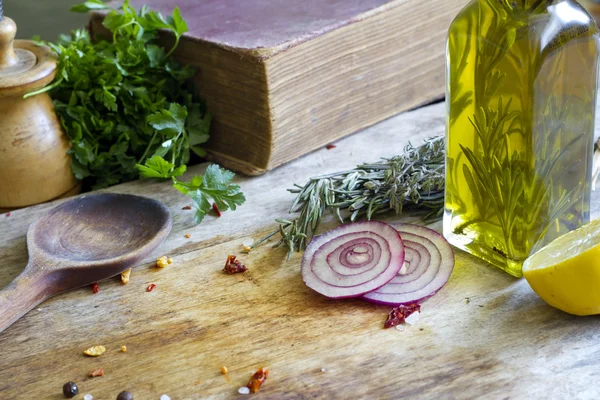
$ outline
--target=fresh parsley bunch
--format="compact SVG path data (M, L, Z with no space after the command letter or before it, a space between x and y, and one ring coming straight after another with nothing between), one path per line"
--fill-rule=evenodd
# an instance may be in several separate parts
M186 170L185 165L175 168L174 164L170 163L159 156L154 156L146 162L145 166L138 166L142 176L149 178L171 178L175 188L192 199L195 211L195 222L200 223L212 206L209 199L213 200L219 211L225 211L229 209L235 210L237 206L245 203L245 197L240 191L240 186L232 183L234 177L234 173L224 169L215 164L209 165L206 170L204 176L194 176L189 182L177 180L177 177L181 176Z
M114 9L100 0L89 0L72 8L73 12L87 12L93 10L109 10L102 24L111 32L111 38L92 40L87 30L81 29L60 37L57 43L45 43L58 55L58 69L55 81L40 91L49 91L64 129L72 143L72 170L75 176L94 190L141 177L174 178L175 187L192 198L197 211L196 219L199 223L211 207L208 199L212 199L221 210L234 209L245 201L238 185L231 184L233 173L221 169L217 166L209 166L205 177L194 177L191 182L182 182L175 179L185 171L191 151L201 156L206 155L202 146L209 138L211 116L198 98L190 81L196 72L193 68L181 65L171 57L183 33L188 31L187 25L176 6L171 16L163 17L160 13L143 8L137 11L125 0L121 7ZM171 31L175 37L175 44L167 51L157 43L159 29Z

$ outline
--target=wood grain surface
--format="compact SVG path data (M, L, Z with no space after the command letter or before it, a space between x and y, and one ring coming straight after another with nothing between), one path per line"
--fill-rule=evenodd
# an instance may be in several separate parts
M259 366L271 371L260 393L251 396L258 399L390 399L413 398L436 399L598 399L597 384L600 347L600 317L577 318L555 310L538 298L524 280L518 280L464 253L456 251L456 268L448 284L436 295L423 303L421 320L414 326L386 330L382 327L389 308L357 300L331 301L313 292L303 285L299 269L299 254L286 263L285 250L262 247L247 255L241 254L242 242L270 231L273 217L284 216L293 196L284 190L312 175L340 170L400 152L409 137L412 142L444 133L444 106L440 104L400 115L337 143L335 150L321 150L260 177L239 179L249 201L237 211L225 213L221 218L207 217L199 227L193 224L191 211L181 209L189 203L166 183L134 182L110 188L113 192L143 194L166 202L174 216L173 231L162 247L133 270L130 283L125 286L116 278L100 283L100 292L94 295L89 287L60 295L39 306L0 335L0 399L62 399L61 386L70 379L80 386L79 400L88 392L96 399L114 399L121 390L131 390L137 399L158 399L166 393L174 400L244 398L236 392ZM59 202L13 211L10 216L0 215L0 287L12 280L26 265L26 227ZM237 254L251 271L243 275L225 275L221 270L228 254ZM104 345L109 350L99 358L87 358L81 352L92 345ZM169 254L175 262L163 270L153 267L155 258ZM105 369L104 377L88 378L87 374L98 366ZM145 290L151 282L157 285L151 293ZM200 172L204 166L192 167L190 173ZM220 373L222 365L229 369L227 376ZM128 346L125 353L119 351L121 345ZM330 219L326 227L336 225Z

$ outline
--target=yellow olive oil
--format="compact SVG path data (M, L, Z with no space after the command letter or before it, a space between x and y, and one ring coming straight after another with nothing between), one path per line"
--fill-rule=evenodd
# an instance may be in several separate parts
M514 276L522 276L521 267L527 257L545 244L589 221L595 109L597 87L598 31L597 25L581 5L571 0L474 0L464 8L451 25L447 46L447 81L446 192L444 222L444 235L454 245L489 262Z

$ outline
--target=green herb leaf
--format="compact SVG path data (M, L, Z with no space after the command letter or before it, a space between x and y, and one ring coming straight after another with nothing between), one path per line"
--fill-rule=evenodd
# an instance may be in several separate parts
M145 29L150 30L167 29L172 30L172 26L167 23L163 16L159 12L153 11L148 11L144 16L139 22Z
M234 174L223 172L217 179L209 178L216 186L208 185L201 176L192 178L190 182L180 182L175 179L184 173L192 151L202 156L206 153L201 146L209 139L211 116L199 100L189 80L196 74L194 68L177 63L170 56L177 46L179 37L189 29L178 8L173 11L173 15L165 17L144 7L138 12L125 0L122 6L116 9L99 0L90 0L73 7L73 11L110 10L102 23L113 35L107 40L97 36L93 42L87 30L81 29L61 36L56 43L45 43L57 54L58 66L56 77L50 85L26 96L32 96L41 92L49 92L66 133L71 141L72 170L77 179L84 180L85 187L97 189L141 177L165 179L174 179L175 186L193 198L198 211L196 218L199 222L210 208L210 201L227 205L238 205L244 201L238 186L218 179L228 179ZM176 35L176 44L167 52L158 41L158 29L168 29Z
M179 7L175 7L172 18L169 18L169 23L173 26L176 36L180 36L189 30L186 22L182 17L180 12Z
M168 110L164 109L148 116L148 122L153 128L169 137L173 137L182 133L185 125L185 121L187 117L187 110L186 108L175 103L171 103Z
M198 224L202 222L205 216L210 210L212 207L204 192L198 189L197 190L188 192L188 196L192 199L193 204L192 205L195 210L194 220Z
M74 12L83 13L95 10L109 9L110 7L106 5L103 1L99 0L89 0L82 3L71 7L70 11Z
M119 13L116 11L112 11L106 15L103 21L103 26L110 30L113 33L117 31L117 29L123 26L132 21L131 17L127 15Z
M193 200L196 211L196 222L201 221L210 210L211 206L210 199L216 204L220 211L225 211L229 209L234 210L245 202L245 197L240 190L240 186L232 183L235 174L212 163L206 170L204 176L194 176L190 182L179 181L175 179L174 187L184 194L188 195Z
M144 178L162 178L166 179L175 176L179 176L185 172L185 166L182 166L177 169L174 169L174 164L170 163L159 156L154 156L146 161L145 165L141 165L137 164L136 167L140 172L140 176Z
M154 68L163 64L166 58L166 54L163 48L157 45L147 45L147 55L150 63L150 67Z

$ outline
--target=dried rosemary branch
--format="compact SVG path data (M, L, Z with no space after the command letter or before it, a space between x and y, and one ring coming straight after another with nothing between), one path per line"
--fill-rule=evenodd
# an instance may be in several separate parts
M279 229L256 242L252 247L256 247L279 233L282 239L274 246L285 244L288 249L288 259L293 252L304 249L310 237L316 232L326 210L333 212L342 224L347 219L354 221L360 218L372 219L373 215L393 210L398 215L406 209L413 211L426 211L425 219L439 218L443 211L445 175L444 174L445 146L443 136L427 140L420 147L406 146L402 155L370 164L363 164L351 170L313 177L303 186L298 185L288 191L298 194L290 209L290 213L301 213L294 220L278 219Z

